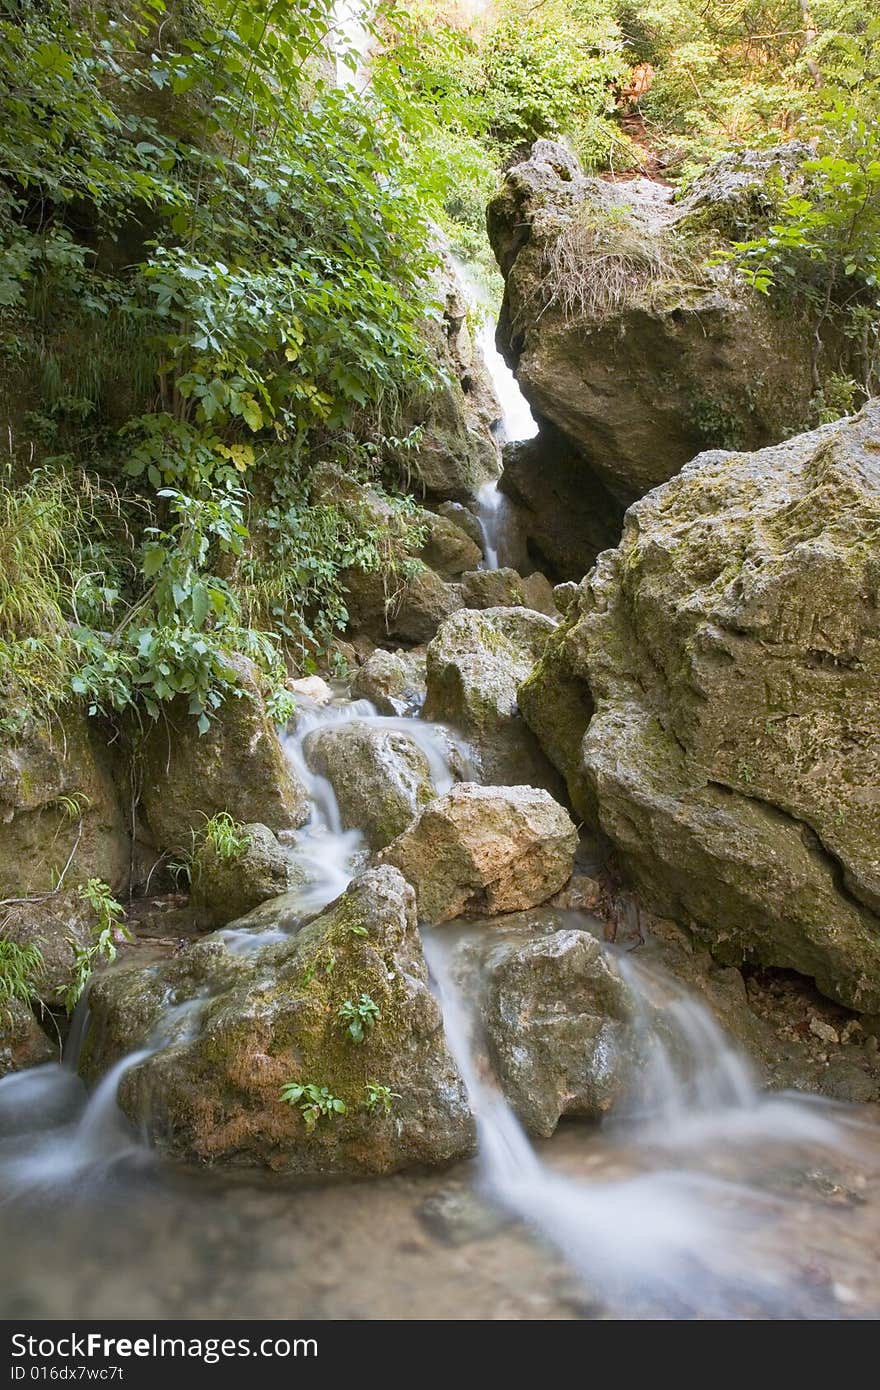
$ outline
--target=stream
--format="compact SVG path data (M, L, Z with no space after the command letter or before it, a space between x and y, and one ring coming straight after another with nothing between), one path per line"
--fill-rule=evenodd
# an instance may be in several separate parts
M880 1131L861 1111L806 1096L762 1094L746 1062L701 1003L652 963L650 953L602 944L609 960L630 988L648 1058L626 1106L600 1126L565 1121L551 1141L532 1143L498 1088L482 1054L470 996L453 969L456 944L476 927L464 925L424 932L425 948L449 1043L467 1087L478 1130L479 1156L445 1171L320 1186L178 1168L155 1157L118 1111L115 1094L123 1073L197 1024L200 1000L168 1009L150 1046L119 1061L89 1096L75 1071L88 1018L85 1000L73 1022L64 1060L0 1080L0 1231L6 1268L16 1272L0 1310L4 1318L326 1318L349 1319L854 1318L878 1316L875 1252L880 1241ZM363 834L344 826L331 784L309 767L305 740L314 729L352 717L408 732L425 752L436 791L446 791L468 754L451 732L419 718L391 719L340 691L326 706L302 703L285 749L311 800L311 817L292 842L305 880L298 903L301 914L316 913L342 891L368 858ZM527 438L536 427L493 343L487 316L481 344L504 406L506 438ZM492 483L478 499L490 569L503 557L504 498ZM224 932L230 949L248 952L272 939L266 931L241 927ZM649 1001L659 991L666 996L675 1038L654 1035Z

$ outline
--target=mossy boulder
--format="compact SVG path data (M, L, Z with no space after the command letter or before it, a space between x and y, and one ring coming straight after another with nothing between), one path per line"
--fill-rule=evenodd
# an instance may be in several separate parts
M427 541L418 557L445 579L454 579L477 566L482 559L482 549L467 532L451 518L429 512L426 519Z
M516 692L544 651L555 629L554 619L522 607L495 607L482 610L465 609L450 616L427 648L427 695L424 712L427 718L450 723L462 733L477 754L481 781L494 785L517 785L527 782L561 795L562 785L519 712Z
M236 659L237 688L214 714L208 731L202 735L184 700L173 705L167 718L152 724L142 745L141 807L159 850L188 853L207 819L225 811L241 823L263 823L275 832L300 826L308 816L307 794L297 781L270 716L252 663L242 657Z
M502 607L521 607L556 618L557 613L553 599L553 587L543 574L538 572L522 575L514 568L503 567L493 570L476 570L461 575L462 593L465 606L470 609L482 609Z
M429 804L413 825L379 854L380 861L397 867L416 891L420 919L432 925L463 915L510 912L540 904L562 888L571 875L578 835L566 811L543 789L527 786L489 787L463 782Z
M626 505L676 473L701 447L760 448L807 427L813 417L815 316L793 299L784 305L755 291L726 266L708 267L711 252L760 208L756 184L764 188L764 224L751 224L751 236L764 229L773 204L769 187L797 189L797 162L789 147L767 152L740 177L730 163L706 174L683 201L674 204L670 190L644 179L613 183L584 176L568 150L540 139L528 159L512 167L489 209L489 233L506 282L498 342L542 428L549 424L571 446L555 466L550 440L519 455L515 489L529 502L544 488L566 502L561 514L576 516L579 493L602 485L612 500ZM832 314L823 322L819 374L855 374L858 349ZM582 546L573 544L567 521L559 578L580 577L570 569L570 558L592 548L591 527L585 527ZM549 528L539 512L534 529L539 545Z
M394 869L370 869L321 915L280 942L234 956L218 938L209 938L156 968L108 973L96 983L92 1001L92 1025L82 1060L88 1078L101 1074L128 1048L162 1040L162 1027L169 1028L169 1005L193 1005L184 1031L165 1031L165 1045L125 1073L119 1088L120 1105L134 1122L145 1125L152 1143L164 1153L192 1162L258 1168L310 1177L386 1173L410 1166L444 1163L472 1151L473 1125L460 1076L447 1049L439 1007L429 989L416 918L414 892ZM282 1101L281 1090L288 1082L324 1088L345 1106L308 1125L300 1106ZM365 996L374 1002L379 1014L358 1043L348 1032L345 1006Z
M310 768L329 779L335 793L344 826L362 830L371 850L382 849L406 829L420 812L437 794L428 759L416 739L403 730L357 720L317 729L307 737L304 750Z
M293 889L301 878L292 850L281 844L269 828L259 822L241 826L239 847L227 853L221 852L211 836L202 836L190 862L191 904L197 925L204 929L217 928L245 915L261 904Z
M880 402L874 401L859 415L754 454L709 452L629 510L620 547L601 556L519 696L523 713L555 765L564 772L575 809L609 836L627 874L661 915L691 923L719 959L789 967L814 978L822 991L844 1004L870 1013L880 1010L880 608Z
M61 712L51 723L33 729L20 740L0 743L0 898L42 895L54 889L62 870L70 859L67 881L75 882L98 876L118 892L127 884L130 862L130 842L123 807L101 729L73 706Z
M13 902L4 907L0 927L2 937L23 947L36 947L41 953L43 965L37 985L43 1003L53 1007L61 1006L66 991L71 982L78 951L91 944L95 922L94 914L80 897L76 888L66 888L61 891L32 901Z

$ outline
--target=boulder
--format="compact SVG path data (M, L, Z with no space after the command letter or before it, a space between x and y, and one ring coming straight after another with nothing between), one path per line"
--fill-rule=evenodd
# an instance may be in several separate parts
M813 415L815 324L806 307L782 306L754 290L727 267L706 265L717 238L740 225L732 208L757 207L756 182L770 211L769 185L799 187L790 146L768 153L740 178L733 161L698 180L689 197L674 205L671 190L643 179L612 183L583 175L569 151L539 139L527 160L512 167L489 209L489 234L506 282L497 340L537 418L566 439L575 452L560 456L558 471L550 438L519 455L516 487L528 506L542 488L574 502L578 475L590 491L598 480L616 502L626 504L675 474L701 447L760 448L806 427ZM852 375L857 350L830 317L824 328L819 373ZM579 544L566 521L562 526L566 562L578 554L577 564L558 569L560 578L578 577L577 566L594 545L587 531ZM541 506L536 528L546 539L550 512ZM721 226L708 220L717 199ZM721 185L731 187L730 199L719 199Z
M445 579L454 579L478 565L482 559L482 549L467 532L454 521L445 516L428 513L426 524L428 534L426 544L418 555L423 562Z
M28 1006L18 999L4 1000L0 1007L0 1078L14 1072L37 1066L47 1062L58 1061L60 1056L60 1042L53 1043Z
M421 706L425 697L425 658L424 649L391 652L378 647L357 670L351 684L351 693L354 698L369 700L381 714L389 716L403 716L411 713Z
M461 586L446 582L434 571L418 561L413 561L404 570L390 579L378 572L348 571L346 575L350 629L366 634L379 643L390 639L418 644L430 641L445 618L462 606Z
M543 652L556 626L551 618L518 606L460 611L445 622L427 651L427 696L424 710L426 718L450 723L464 735L478 756L481 781L494 785L516 785L527 782L561 793L561 784L519 712L516 692Z
M99 728L75 707L63 711L53 723L33 729L20 740L0 743L0 898L36 896L52 891L69 860L68 881L75 882L98 876L118 892L128 883L131 848L125 814L114 783L113 772Z
M483 532L477 515L467 506L461 502L447 501L439 504L437 508L438 514L455 523L474 543L479 549L482 555L485 543Z
M553 587L543 574L536 572L524 577L514 569L504 567L492 570L478 570L461 575L463 601L468 609L482 609L502 607L522 607L556 618L557 612L553 598Z
M624 1095L635 1052L630 994L596 938L584 930L564 929L493 947L485 966L487 981L481 1009L490 1060L506 1096L531 1134L549 1138L563 1115L598 1120Z
M184 702L174 704L168 718L152 724L142 746L141 807L158 847L163 851L190 852L194 837L216 813L225 812L241 823L262 823L275 832L302 825L308 814L308 800L285 756L278 734L268 713L253 666L246 658L238 657L235 668L240 681L237 695L229 695L213 716L209 730L201 736Z
M413 825L379 854L380 862L396 866L416 890L420 919L434 925L465 914L510 912L540 904L561 889L571 874L578 835L566 811L543 789L528 786L488 787L464 782L429 804Z
M690 923L722 962L755 961L808 974L832 998L861 1011L880 1011L880 626L876 593L880 556L880 402L874 400L861 414L754 454L709 452L629 510L620 547L601 556L519 696L523 713L551 759L565 775L576 812L610 836L625 872L662 916Z
M372 851L382 849L406 829L437 793L428 760L416 737L394 728L360 721L349 721L318 729L306 737L304 751L310 768L329 779L337 798L343 823L348 828L361 829Z
M428 986L412 890L393 868L370 869L316 919L281 941L233 955L218 937L209 937L152 970L123 969L101 976L92 994L92 1024L83 1053L83 1071L91 1079L105 1072L128 1048L145 1045L158 1049L125 1072L119 1087L119 1104L161 1152L183 1160L315 1177L391 1172L408 1166L446 1163L473 1150L473 1125L461 1079L446 1046L440 1010ZM308 1113L308 1095L286 1104L281 1089L291 1084L315 1088L342 1105ZM349 1031L350 1007L368 998L378 1011L358 1041ZM168 1001L191 1009L185 1030L175 1032Z
M196 923L202 929L217 928L243 916L262 903L292 890L300 879L293 855L264 824L253 823L240 827L241 847L230 853L222 854L211 837L202 837L191 860L191 903Z

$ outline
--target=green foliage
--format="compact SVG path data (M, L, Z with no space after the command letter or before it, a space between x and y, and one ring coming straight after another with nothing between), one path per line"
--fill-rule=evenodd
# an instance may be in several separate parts
M132 940L123 920L124 908L114 897L108 885L98 878L92 878L78 888L78 896L94 913L95 919L91 932L91 939L87 945L79 945L73 942L75 953L70 981L63 995L63 1002L68 1012L72 1012L79 1000L99 959L111 963L116 960L118 939Z
M401 1098L399 1094L394 1092L386 1085L370 1082L366 1088L366 1097L364 1103L364 1108L369 1114L381 1113L387 1115L391 1113L393 1101Z
M328 1119L347 1113L347 1106L343 1100L334 1096L326 1086L319 1086L313 1083L303 1083L289 1082L284 1085L279 1095L283 1102L299 1110L305 1122L308 1133L313 1133L321 1119Z
M0 938L0 1019L11 1019L11 1004L17 1001L30 1007L39 1001L38 985L45 968L43 956L38 946L30 945L22 946L15 942Z
M244 853L250 843L250 838L242 826L228 812L220 812L207 820L200 834L203 842L210 845L216 856L225 862L235 861Z
M425 277L433 262L426 225L415 211L404 139L406 109L327 84L318 56L332 22L332 0L216 0L204 5L159 0L72 8L59 0L8 0L0 6L0 153L0 368L8 379L10 480L3 503L29 515L0 514L0 548L20 537L0 605L0 658L6 706L47 707L73 693L98 714L135 706L151 717L181 695L204 730L216 706L237 689L230 657L243 650L256 662L277 702L281 701L282 650L290 632L325 645L346 616L337 591L324 612L311 584L301 607L290 583L281 603L257 603L245 568L251 542L245 518L262 464L286 492L316 438L392 417L409 391L431 389L436 379L420 324L438 309L425 299ZM333 541L322 518L299 525L280 508L270 522L280 534L289 520L304 566ZM74 495L84 490L118 513L106 555L94 555L96 530ZM63 452L66 491L60 501L48 495ZM41 485L21 481L50 447Z
M347 1033L355 1043L363 1042L366 1032L370 1031L382 1017L378 1006L369 994L362 992L357 1001L345 1000L337 1011L337 1017L346 1027Z
M836 404L852 410L856 399L846 380L831 373L824 384L820 373L821 329L833 313L857 344L864 374L857 387L863 397L880 389L880 152L876 122L855 106L837 102L822 120L818 155L801 166L805 189L782 198L776 219L763 236L734 244L728 254L751 284L762 293L781 292L799 297L809 305L815 321L814 381L820 418L828 418Z

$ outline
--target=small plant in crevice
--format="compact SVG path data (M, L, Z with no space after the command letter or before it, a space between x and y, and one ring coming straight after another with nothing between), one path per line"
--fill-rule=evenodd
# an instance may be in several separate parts
M381 1013L379 1007L368 993L362 992L357 1001L345 1000L337 1011L337 1017L346 1027L347 1033L355 1043L363 1043L366 1033L372 1029L381 1018Z
M380 1113L386 1115L390 1114L393 1101L401 1099L400 1095L386 1085L370 1082L366 1088L366 1095L363 1105L363 1109L370 1114Z
M250 843L250 837L241 825L227 812L220 812L207 819L202 831L203 842L211 846L218 857L226 863L237 859L244 853Z
M306 1125L307 1132L311 1134L322 1119L328 1119L348 1113L346 1103L340 1098L333 1095L328 1087L310 1083L287 1082L281 1089L280 1098L283 1102L299 1110Z
M117 958L117 944L120 939L130 941L132 936L123 922L124 908L113 896L110 887L99 878L92 878L78 888L78 897L96 914L89 944L83 945L70 941L74 948L74 959L70 980L63 994L63 1001L68 1013L72 1012L81 997L98 961L103 960L110 964Z
M10 940L0 940L0 1022L12 1022L11 1004L17 1001L30 1007L39 1002L38 983L45 970L44 958L40 949L34 945L22 945Z

